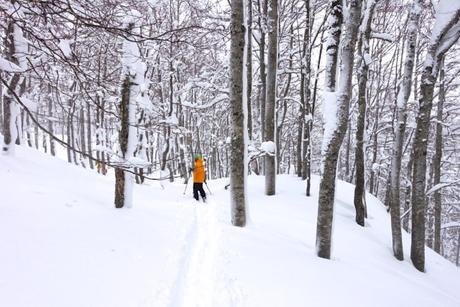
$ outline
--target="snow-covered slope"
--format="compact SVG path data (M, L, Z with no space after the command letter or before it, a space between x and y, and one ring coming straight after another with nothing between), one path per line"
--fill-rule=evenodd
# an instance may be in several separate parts
M134 208L118 210L113 209L113 180L109 178L26 148L18 147L16 157L0 156L0 306L67 307L192 306L244 306L253 307L264 306L460 306L460 274L458 269L431 250L427 250L427 273L418 273L409 262L409 236L404 235L406 261L399 262L392 257L389 218L382 205L373 197L368 197L369 217L365 229L354 224L353 186L339 182L334 231L333 261L317 258L314 252L317 199L304 197L304 183L295 177L281 176L277 180L278 190L277 196L263 196L263 177L249 177L250 223L244 230L229 224L229 194L223 188L225 180L211 181L209 185L213 192L207 204L197 203L191 198L190 189L183 195L184 184L167 184L164 190L156 183L135 187ZM317 191L318 181L315 177L313 192Z

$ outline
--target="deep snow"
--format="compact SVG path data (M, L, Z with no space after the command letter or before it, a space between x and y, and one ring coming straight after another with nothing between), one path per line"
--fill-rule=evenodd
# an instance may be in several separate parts
M367 199L369 218L364 229L354 223L353 186L342 182L338 185L334 232L333 261L321 259L314 254L317 202L317 197L306 198L303 194L305 184L294 176L279 176L277 196L263 196L264 177L250 177L248 199L252 219L244 229L230 226L229 192L224 189L225 180L209 181L213 194L206 205L192 200L190 184L186 195L182 195L184 184L166 184L164 191L158 182L135 186L133 209L113 209L113 179L76 166L24 147L16 147L16 157L0 155L0 306L68 307L191 306L251 306L460 306L460 272L455 266L428 249L426 257L427 274L414 269L409 260L410 237L404 233L405 261L399 262L392 257L389 216L379 201L369 195ZM312 192L318 191L318 178L314 177Z

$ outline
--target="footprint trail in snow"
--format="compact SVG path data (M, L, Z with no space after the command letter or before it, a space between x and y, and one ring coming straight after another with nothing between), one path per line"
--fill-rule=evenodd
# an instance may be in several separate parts
M171 307L202 307L225 306L237 306L241 305L241 297L239 289L235 285L235 281L224 273L222 269L229 258L222 247L222 230L219 224L218 219L217 205L212 201L208 199L207 204L199 203L195 204L194 215L194 220L186 237L186 246L184 249L184 254L177 278L175 286L171 294Z

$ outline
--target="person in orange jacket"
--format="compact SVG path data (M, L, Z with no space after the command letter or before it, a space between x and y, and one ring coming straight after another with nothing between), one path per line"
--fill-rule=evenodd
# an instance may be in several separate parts
M205 168L204 166L202 157L198 155L194 157L195 164L193 169L193 195L194 197L198 202L199 198L198 192L200 194L204 202L205 200L206 202L206 194L203 188L203 183L206 182L206 175Z

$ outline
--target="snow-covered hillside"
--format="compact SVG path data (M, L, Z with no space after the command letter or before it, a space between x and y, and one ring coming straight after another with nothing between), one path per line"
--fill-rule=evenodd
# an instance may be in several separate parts
M431 250L427 250L427 273L419 273L409 262L409 237L404 234L405 261L399 262L392 257L389 217L377 199L368 196L369 216L365 229L354 224L353 186L341 182L338 186L332 261L317 258L314 252L317 199L304 197L304 185L297 177L283 176L278 177L278 195L269 197L263 195L263 177L249 177L250 222L246 228L233 228L229 222L229 194L224 188L225 181L210 181L209 186L213 192L207 204L197 203L192 199L190 185L186 195L182 195L184 184L167 184L163 191L157 182L134 188L134 209L113 209L113 179L19 146L16 157L0 156L0 306L59 307L200 306L250 306L444 306L460 306L460 271ZM316 177L313 192L318 190Z

